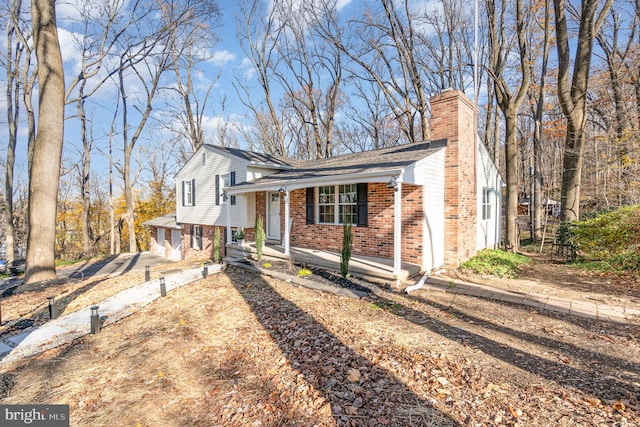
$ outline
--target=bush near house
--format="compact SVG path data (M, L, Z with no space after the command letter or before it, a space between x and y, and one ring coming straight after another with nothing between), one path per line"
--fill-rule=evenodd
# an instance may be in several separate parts
M588 267L608 271L620 271L627 270L640 271L640 205L622 207L573 224L571 231L578 249L578 263Z
M462 264L460 268L464 271L470 271L477 274L497 276L497 277L514 278L518 277L521 266L529 264L530 259L523 255L509 252L499 249L486 249L478 252L478 254Z

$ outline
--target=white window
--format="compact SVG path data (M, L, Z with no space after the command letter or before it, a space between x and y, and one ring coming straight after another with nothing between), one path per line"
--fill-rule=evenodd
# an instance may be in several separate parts
M357 224L357 184L348 184L346 185L324 186L318 188L318 223L325 224Z
M226 192L224 190L230 187L230 174L223 174L225 175L220 175L220 183L221 187L219 197L220 197L219 204L221 205L226 203L229 197L230 196L226 196Z
M185 181L183 182L184 186L183 185L184 191L184 197L185 205L188 206L193 206L193 181L189 180L190 181Z
M482 195L482 218L483 220L487 220L491 219L491 189L489 188L483 188Z
M201 250L202 248L202 226L200 225L193 225L191 229L191 247L196 250Z

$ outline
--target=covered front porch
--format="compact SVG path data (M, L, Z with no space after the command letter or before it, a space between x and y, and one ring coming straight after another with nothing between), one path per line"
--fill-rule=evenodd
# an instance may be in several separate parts
M394 260L357 255L352 255L349 265L349 271L351 275L375 282L389 282L396 283L410 278L419 274L421 270L420 265L402 262L399 274L394 271ZM332 251L294 247L290 247L290 255L286 255L284 246L273 242L268 242L263 248L263 258L268 259L292 260L298 264L305 264L310 267L317 267L338 272L340 271L340 254ZM231 244L227 246L227 259L239 259L256 253L255 242L249 242L244 245Z

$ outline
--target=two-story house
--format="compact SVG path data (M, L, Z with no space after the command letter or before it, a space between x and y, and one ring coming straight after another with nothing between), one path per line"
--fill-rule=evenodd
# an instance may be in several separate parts
M477 138L473 103L460 91L447 90L431 99L431 141L307 161L288 159L243 150L207 145L200 147L176 175L176 214L149 221L152 232L152 251L166 256L179 254L182 259L211 257L215 227L221 227L223 244L233 244L234 230L243 228L247 241L252 241L256 216L263 217L268 240L282 246L286 256L292 247L311 248L340 252L343 223L353 223L353 254L393 260L394 272L400 274L402 263L416 264L424 271L445 267L456 267L482 248L493 247L499 242L500 230L502 180L487 150Z

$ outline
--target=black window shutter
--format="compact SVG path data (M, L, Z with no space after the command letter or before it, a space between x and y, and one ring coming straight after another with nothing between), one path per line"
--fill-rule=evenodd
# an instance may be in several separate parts
M231 171L233 172L230 172L230 184L231 186L235 185L235 171ZM230 199L231 206L236 204L236 196L231 196Z
M194 246L194 226L192 225L190 225L190 247L193 248Z
M216 174L218 175L215 175L215 204L216 206L220 205L220 175Z
M367 227L368 225L368 183L357 183L357 216L358 226Z
M314 208L315 203L314 193L314 189L315 188L311 187L306 189L306 224L315 224L314 213L315 209Z
M192 198L191 202L191 206L195 206L196 204L196 199L195 178L193 178L191 184L191 198Z
M185 181L182 181L182 206L185 206Z

